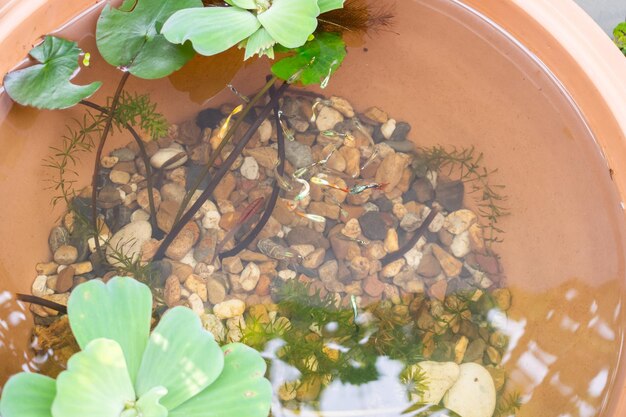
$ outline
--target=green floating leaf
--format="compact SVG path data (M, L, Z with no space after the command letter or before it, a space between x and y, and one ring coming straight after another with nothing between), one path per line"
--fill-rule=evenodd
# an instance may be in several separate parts
M179 45L190 40L195 50L201 55L210 56L224 51L237 44L251 35L261 26L258 19L249 11L235 7L207 7L201 10L181 10L170 17L162 28L162 32L168 41Z
M273 47L276 43L276 42L267 31L265 28L261 27L245 41L245 52L244 61L256 54L260 56L267 55L270 59L274 59L274 52Z
M613 32L614 38L614 40L616 44L625 55L626 55L626 22L622 22L616 26Z
M69 81L79 68L78 59L82 52L75 42L52 36L46 36L42 44L38 45L30 51L30 55L40 63L20 70L8 73L4 79L4 87L9 96L19 104L33 106L42 109L62 109L74 106L81 100L90 96L98 90L102 83L98 82L83 86L74 85Z
M225 0L226 2L232 6L240 7L241 8L251 10L256 9L257 7L255 0Z
M346 49L345 44L339 34L325 32L318 35L312 40L300 47L293 50L295 54L292 56L284 58L273 65L271 70L274 75L284 80L288 80L301 70L298 80L304 85L319 84L326 85L330 77L339 67L342 63L346 55ZM288 50L276 48L278 52L291 52Z
M218 379L211 385L195 397L169 412L169 417L266 417L269 412L272 395L271 383L264 376L266 369L266 363L258 352L247 346L239 343L224 345L224 368Z
M38 374L26 373L20 373L10 378L2 390L2 397L0 401L0 414L4 417L52 417L51 412L51 408L56 392L56 388L55 381L49 377Z
M192 45L176 45L167 41L161 32L161 26L171 15L180 10L191 8L202 8L202 0L180 0L174 1L152 0L139 0L135 2L127 0L119 9L114 9L108 4L103 10L98 20L96 31L96 39L98 48L101 54L108 63L115 66L126 67L130 73L138 77L148 79L162 78L181 68L194 54Z
M121 347L115 341L107 339L96 339L89 343L85 349L72 356L68 362L68 369L60 374L57 380L57 394L52 405L52 414L56 417L104 417L119 416L126 407L135 402L135 393L128 372Z
M168 412L167 408L160 404L160 399L167 394L167 389L159 386L153 388L137 400L136 407L138 416L145 417L168 417Z
M304 45L308 38L315 30L317 26L317 17L319 14L319 8L316 0L274 0L269 8L265 11L257 15L258 20L274 39L283 46L289 48L295 48Z
M330 11L338 9L343 8L345 0L318 0L318 5L320 10L320 14Z
M224 361L222 353L212 334L204 329L198 316L190 309L183 307L175 307L166 313L152 333L142 361L135 385L137 393L140 397L154 387L159 386L166 388L168 392L161 401L164 406L170 410L178 406L199 393L216 380L222 371L224 365Z
M92 340L103 338L114 340L119 344L124 354L131 379L135 380L149 336L152 305L152 296L149 288L132 278L124 277L114 277L106 284L96 279L79 285L72 293L68 303L68 312L71 329L79 345L83 350Z

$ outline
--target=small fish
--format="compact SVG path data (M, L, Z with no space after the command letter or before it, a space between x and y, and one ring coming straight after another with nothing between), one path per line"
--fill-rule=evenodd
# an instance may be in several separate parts
M345 133L341 133L333 130L326 130L321 132L322 135L328 137L337 137L344 138L349 134Z
M251 220L260 210L263 206L265 202L265 197L259 197L247 206L243 211L236 224L229 231L219 243L216 247L213 258L211 261L211 265L215 259L222 250L225 244L229 242L241 228Z
M324 89L327 87L329 82L335 66L338 64L338 60L336 59L334 60L333 60L329 67L329 70L327 75L324 79L320 84L320 88Z
M355 295L351 295L350 300L351 305L352 307L354 318L354 322L358 329L357 321L358 317L358 309L356 297Z
M227 86L231 92L241 99L243 102L248 103L250 102L250 98L240 93L232 84L228 84Z
M84 55L83 60L82 62L85 67L89 67L90 65L90 60L91 54L88 52L87 51Z
M362 171L370 165L377 157L379 152L378 148L375 148L371 155L367 160L361 167L360 170Z
M290 181L284 176L279 174L278 169L279 162L278 160L273 169L274 178L275 178L279 187L283 190L289 192L293 191L294 188Z
M243 110L244 106L243 105L239 105L233 109L218 132L218 135L219 139L224 139L229 129L231 120L233 116L239 113Z
M328 192L324 192L325 197L329 199L331 203L336 205L340 209L340 213L342 217L348 217L349 213L344 209L342 205L338 200L332 193Z
M318 223L323 223L327 220L322 216L314 214L310 214L300 211L295 210L294 213L299 216Z
M308 182L302 179L298 178L297 177L296 182L300 183L303 186L301 191L300 192L294 199L295 202L301 201L309 195L310 191L310 186Z
M317 97L312 106L312 115L310 119L310 123L315 123L317 118L317 112L316 114L317 108L321 105L329 106L333 103L329 100L323 100Z
M325 179L317 177L312 177L310 181L314 184L325 186L341 191L348 193L350 191L346 188L341 187L336 184L332 183Z
M384 190L384 188L389 184L387 183L369 183L371 184L356 185L350 188L349 191L350 194L355 195L361 194L363 192L368 189L377 189Z
M349 237L343 234L344 233L340 233L334 236L338 237L337 238L342 240L354 242L358 244L360 246L367 246L371 243L369 241L356 238Z
M370 133L365 128L358 119L359 118L355 117L352 120L357 129L367 137L370 142L372 146L375 146L375 143Z
M261 253L273 259L280 260L293 261L302 262L302 256L295 252L275 242L269 238L260 240L257 244L257 246Z
M288 127L283 117L284 117L284 113L281 111L278 112L278 117L280 125L285 136L291 143L295 140L294 131Z

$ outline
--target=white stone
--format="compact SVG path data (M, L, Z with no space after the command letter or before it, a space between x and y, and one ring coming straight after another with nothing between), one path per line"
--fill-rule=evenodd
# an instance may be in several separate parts
M107 259L110 264L114 266L122 266L122 263L114 259L112 255L115 249L116 250L122 253L127 257L135 260L139 257L143 244L151 238L152 228L149 222L145 221L136 221L125 226L113 235L109 242L107 250Z
M430 232L434 233L438 233L442 228L444 224L445 220L445 216L442 213L438 212L433 219L428 228Z
M200 318L204 313L204 305L199 295L194 293L189 296L188 301L189 305L193 312L197 314Z
M287 281L296 278L297 274L295 271L289 270L282 270L278 272L278 277L284 281Z
M381 131L385 139L390 139L396 128L396 120L392 119L388 119L381 127Z
M33 296L42 297L47 294L47 281L48 277L45 275L38 275L35 279L32 285L31 291Z
M257 180L259 177L259 166L256 160L252 157L245 157L242 164L240 169L241 175L245 178L249 180Z
M408 251L404 254L404 257L409 268L416 270L419 266L420 263L423 256L423 254L418 248L414 247Z
M316 124L319 131L332 130L336 124L342 122L344 119L343 115L332 107L322 106L316 120Z
M459 378L460 372L460 366L453 362L444 362L424 361L416 364L425 374L427 388L424 393L416 398L412 398L413 401L417 401L428 404L438 404L447 392ZM462 414L463 417L466 415Z
M222 319L226 319L238 316L243 314L245 310L245 303L241 300L235 299L230 300L214 305L214 313L218 318Z
M305 257L312 253L315 249L315 246L308 244L301 244L299 245L293 245L289 248L291 249L298 253L300 256Z
M207 229L218 229L219 231L219 223L221 219L221 216L219 212L215 210L216 211L210 211L206 212L204 216L203 215L202 224L203 228Z
M180 261L180 262L190 266L193 268L195 268L198 262L197 261L194 257L194 252L193 247Z
M204 329L212 333L217 342L221 342L225 339L226 335L226 329L224 325L221 320L212 314L205 314L201 316L201 321Z
M437 186L438 174L436 171L432 171L428 170L426 174L426 177L430 182L433 188L436 189Z
M457 235L462 233L469 229L470 226L477 222L477 215L473 211L465 209L461 209L451 213L445 219L443 227L452 234Z
M452 254L458 258L462 258L466 256L470 251L470 243L469 232L465 231L455 236L450 247Z
M167 161L184 151L180 149L173 147L165 148L159 150L151 157L150 162L153 167L158 169L162 167ZM182 166L186 162L188 158L186 154L183 157L170 165L168 165L166 169L170 170Z
M95 237L89 237L87 243L88 243L88 247L91 253L92 253L96 252L96 248ZM104 234L99 236L99 242L101 247L105 245L110 236L108 234Z
M240 279L240 283L242 287L245 291L250 291L254 290L260 278L260 270L258 266L254 263L250 262L246 266L242 272Z
M455 412L464 417L491 417L494 412L496 404L496 392L494 382L490 374L487 369L480 365L475 363L465 363L460 366L460 373L458 379L446 394L443 400L445 407Z
M142 209L137 209L132 213L130 218L131 222L142 221L149 221L150 216L148 212Z

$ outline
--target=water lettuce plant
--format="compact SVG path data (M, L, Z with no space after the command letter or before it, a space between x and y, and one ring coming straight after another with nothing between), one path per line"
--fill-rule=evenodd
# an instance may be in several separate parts
M235 343L219 347L212 334L203 329L199 318L188 308L176 307L166 313L150 334L152 297L148 287L129 277L115 277L106 284L96 279L80 285L72 292L68 304L68 313L71 329L82 350L70 358L67 369L55 380L39 374L21 373L14 376L6 383L0 401L0 414L4 417L179 417L266 417L269 411L272 393L270 382L264 378L266 364L258 352L242 344Z

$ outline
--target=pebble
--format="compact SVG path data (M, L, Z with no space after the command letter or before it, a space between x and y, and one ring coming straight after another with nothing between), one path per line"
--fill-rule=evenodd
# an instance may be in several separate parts
M194 274L190 274L184 282L184 287L194 294L197 294L203 302L209 301L208 300L207 285L205 281L199 276Z
M390 139L392 136L396 128L396 120L394 119L389 119L384 123L382 124L381 128L381 132L385 139Z
M446 362L424 361L412 366L419 367L424 374L427 380L427 387L423 394L417 398L412 398L412 400L427 404L439 404L446 393L455 383L459 379L460 373L460 366L453 362Z
M416 270L419 266L422 260L423 254L417 247L413 247L404 254L404 258L406 261L407 266L411 269Z
M193 253L194 259L199 262L205 262L210 263L214 258L215 252L218 241L218 229L207 229L202 235L199 241L195 247Z
M203 315L205 311L203 302L199 295L194 293L189 296L187 301L188 301L189 306L194 313L199 316L199 317Z
M442 271L439 261L431 254L424 254L421 259L419 265L417 269L417 273L422 276L429 278L433 278L439 275Z
M269 120L265 119L261 124L258 130L259 138L259 139L261 143L265 143L269 141L272 135L272 124Z
M112 156L104 156L101 160L101 164L103 168L107 169L111 169L112 168L118 163L119 159L119 158Z
M285 153L286 157L290 164L294 166L294 168L301 168L310 165L314 162L311 150L311 147L296 141L285 141Z
M458 258L462 258L466 256L471 251L470 244L469 231L464 231L454 237L452 243L450 246L451 253Z
M387 236L387 232L388 228L380 212L367 212L358 219L363 235L370 240L384 240Z
M218 318L223 319L228 319L234 317L239 316L243 314L245 310L245 303L241 300L235 299L230 300L219 303L214 306L214 313Z
M164 289L164 300L166 305L171 308L179 304L181 297L181 287L179 279L175 275L171 275L166 279Z
M494 412L496 404L496 392L494 383L489 371L481 365L474 363L466 363L459 366L460 372L457 380L448 391L444 397L443 402L445 407L455 412L464 417L491 417Z
M385 288L384 283L381 282L376 275L369 275L365 280L363 285L363 289L368 296L375 297L380 297L383 293Z
M260 277L260 270L258 266L254 263L250 262L246 266L241 273L240 282L242 289L246 291L250 291L254 290L259 281Z
M460 181L439 181L435 190L435 199L444 207L446 211L452 212L461 209L463 205L464 193L464 182Z
M469 229L471 225L475 224L477 221L477 215L473 211L465 209L461 209L453 212L448 215L445 219L443 226L447 231L455 235L459 235Z
M151 157L150 162L153 168L159 169L169 160L179 154L184 152L179 149L175 148L164 148L160 149ZM182 158L168 165L165 169L171 170L184 165L188 158L186 154Z
M167 249L165 254L168 258L180 261L191 251L198 240L200 235L200 230L195 222L190 222L186 224Z
M52 292L48 290L47 283L48 277L45 275L38 275L33 282L31 289L32 294L38 297L42 297Z
M300 255L300 256L305 257L312 253L315 249L315 246L307 244L299 244L295 245L292 245L290 248Z
M335 125L341 122L343 122L344 118L342 114L338 111L331 107L322 106L317 116L316 121L316 125L319 131L321 132L334 129Z
M68 245L70 242L70 234L68 230L64 227L60 226L55 226L51 231L49 235L48 241L49 247L52 253L56 252L58 248L64 245Z
M222 267L225 272L232 274L238 274L242 272L244 268L240 258L235 256L236 257L230 257L222 259Z
M204 329L212 333L216 341L223 342L226 337L226 329L222 322L218 317L213 314L202 314L201 319L202 325Z
M304 257L302 264L305 268L316 269L323 263L326 254L326 250L322 248L318 248Z
M257 180L259 177L259 165L256 160L252 157L245 157L242 164L240 168L241 175L245 178L249 180Z
M291 246L303 244L309 244L319 248L320 247L326 249L328 249L330 245L329 241L324 237L321 233L307 227L299 226L293 228L287 233L286 237L287 243Z
M68 291L72 288L73 284L74 274L75 276L75 270L72 266L68 266L68 267L62 270L58 275L56 282L55 288L54 288L57 293L63 293Z
M130 183L130 174L126 172L118 170L112 170L109 174L109 179L115 184L121 185Z
M57 264L62 265L69 265L76 262L78 255L78 251L76 247L68 245L61 245L54 253L54 260Z
M339 268L337 260L330 260L325 263L319 268L318 273L321 281L325 283L337 281Z
M512 298L510 290L504 288L500 288L502 289L497 289L493 291L492 295L498 308L503 311L508 311L511 306L511 300Z
M138 221L129 224L120 229L109 241L109 246L106 251L107 259L110 264L114 266L119 266L123 264L117 260L112 256L116 250L121 252L130 259L135 260L140 256L142 245L150 239L152 234L152 228L149 222L145 221Z
M365 111L364 116L370 120L376 123L380 124L384 124L388 119L389 118L386 112L376 107L371 107Z
M445 216L440 212L438 212L434 217L428 228L429 231L433 233L438 233L443 227L445 220Z
M212 304L218 304L224 301L226 296L226 289L224 281L215 276L212 276L207 279L206 285L208 296L208 301Z
M424 293L425 290L424 283L417 274L413 271L409 270L405 270L394 275L388 278L393 278L393 283L404 290L405 292L419 294Z
M58 264L54 262L48 262L46 263L40 263L36 264L36 272L40 275L50 275L56 273L56 272L58 268Z
M383 159L376 173L375 181L378 183L386 183L387 185L385 189L387 192L393 190L401 180L404 169L408 165L408 160L403 156L394 152Z
M452 278L458 276L461 272L463 265L460 261L455 258L439 246L433 243L432 250L433 254L439 262L442 269L448 278Z
M282 270L278 272L278 276L281 280L286 281L288 281L296 278L297 274L295 271L291 270ZM317 272L320 273L320 278L321 276L321 270Z
M331 101L331 105L334 109L338 111L347 118L353 118L355 115L353 108L349 101L343 98L336 96L331 96L330 101Z
M117 158L119 162L125 162L132 161L136 158L136 153L130 149L125 147L124 148L120 148L112 151L109 156Z
M161 203L158 210L156 216L158 228L162 230L169 233L173 226L176 215L180 206L180 204L174 201L169 200Z
M361 228L358 220L354 218L351 218L342 229L341 232L344 235L350 238L356 239L357 238L361 235Z
M256 163L264 168L272 170L275 166L278 159L278 155L277 150L271 147L265 147L248 149L244 150L244 155L248 157L252 157ZM241 169L246 164L245 159ZM244 174L242 170L242 175Z
M381 272L384 278L392 278L396 276L401 270L405 265L405 260L406 259L402 258L390 263L383 268Z
M389 146L394 150L398 152L402 152L407 153L411 152L415 150L415 144L412 142L407 140L399 141L395 141L391 140L387 142L388 147Z

